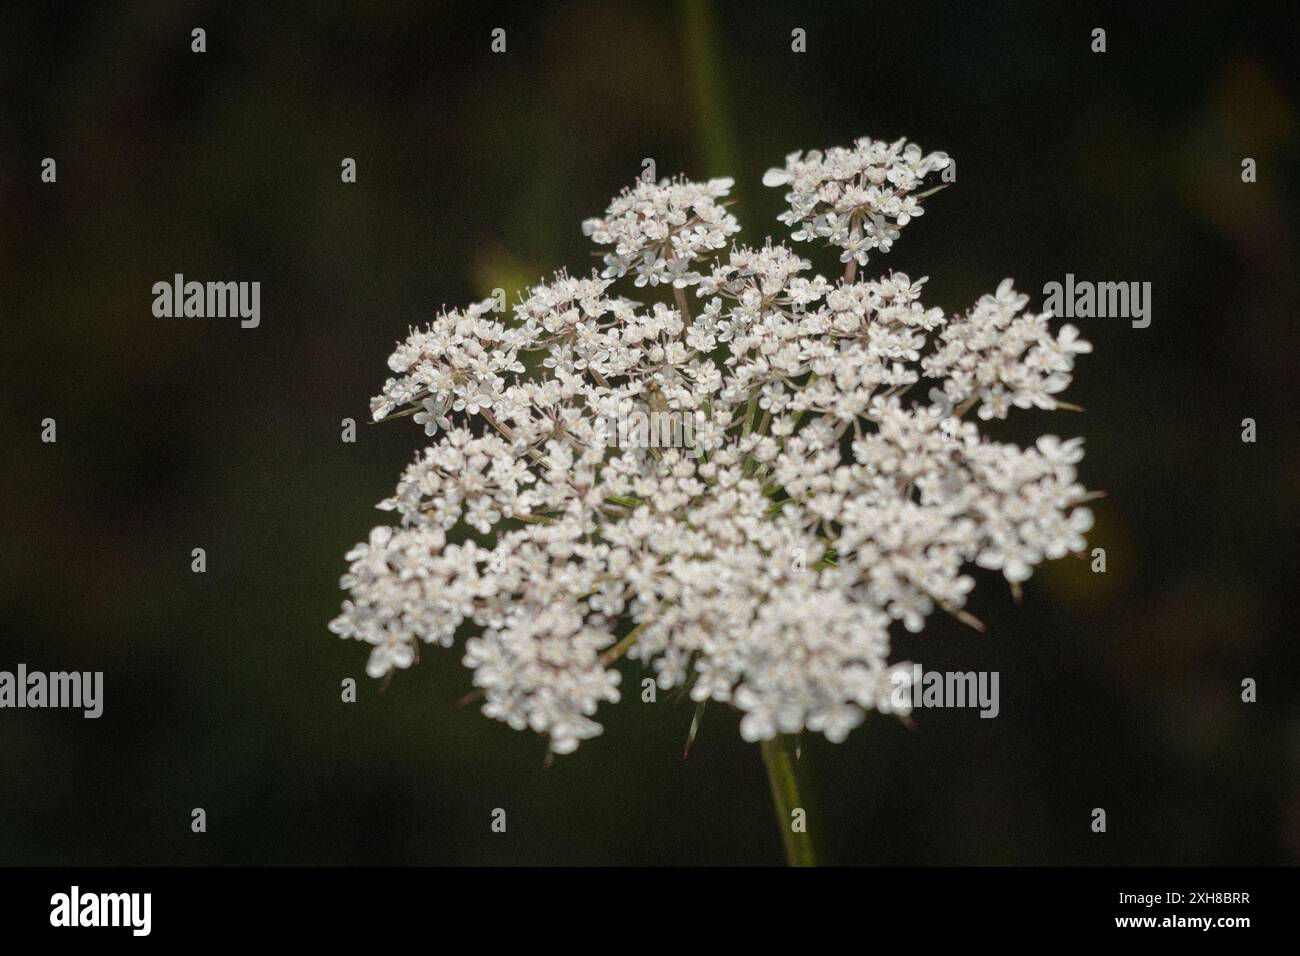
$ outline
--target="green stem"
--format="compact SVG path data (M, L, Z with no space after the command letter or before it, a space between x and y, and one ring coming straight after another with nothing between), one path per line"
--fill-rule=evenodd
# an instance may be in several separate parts
M808 867L816 865L811 838L806 828L807 808L801 803L794 763L791 753L791 739L786 735L778 735L761 743L762 756L766 767L778 824L782 833L787 865L794 867ZM792 813L796 809L804 810L800 833L794 829Z
M680 7L687 77L696 134L707 170L707 176L735 176L737 171L731 115L726 106L726 93L723 82L727 65L721 54L717 16L708 0L681 0Z
M691 313L686 295L683 289L674 287L674 295L676 303L683 320L683 338L686 331L692 325L692 318Z

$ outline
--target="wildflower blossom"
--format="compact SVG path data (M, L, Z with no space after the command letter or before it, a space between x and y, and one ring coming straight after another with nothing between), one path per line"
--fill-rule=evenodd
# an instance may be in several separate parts
M727 246L739 227L721 204L731 180L639 182L582 227L597 244L610 247L603 274L579 279L563 274L524 293L509 320L493 315L491 300L440 315L398 345L372 416L411 412L430 440L379 507L397 516L348 553L347 599L331 630L372 646L367 672L376 677L413 664L417 643L451 647L459 638L486 716L548 735L551 750L565 754L601 732L597 709L620 698L620 656L647 670L662 689L685 687L693 700L725 703L741 711L740 733L750 741L808 729L838 742L871 711L897 712L889 693L904 666L890 663L890 628L919 632L936 609L963 617L975 567L997 571L1016 588L1044 561L1082 550L1092 519L1076 472L1083 440L1044 435L1028 449L990 439L973 421L1007 417L1013 409L1053 409L1072 378L1074 357L1091 349L1072 325L1053 332L1048 314L1034 314L1009 279L956 318L922 303L925 281L899 273L858 281L869 251L887 252L901 228L922 212L917 189L949 160L905 143L859 140L853 148L793 155L764 182L785 187L795 241L820 239L841 250L845 276L829 279L783 243ZM624 447L610 441L607 423L637 406L691 416L692 448ZM672 301L634 302L617 287L630 274L633 289L672 283Z
M826 152L792 153L787 157L784 169L769 169L762 180L766 186L791 186L785 198L791 207L779 217L781 221L798 227L792 235L796 241L810 241L820 238L842 248L841 261L866 265L870 250L889 251L904 225L923 213L918 197L912 195L929 173L945 169L951 160L942 152L923 154L919 146L901 139L893 143L862 138L850 149L835 147Z
M665 281L679 288L698 283L700 275L690 268L707 254L726 247L727 237L739 231L738 223L717 200L728 195L735 181L726 178L697 183L684 180L664 180L657 184L641 181L614 199L604 217L587 219L582 230L598 244L615 246L606 257L605 277L621 277L630 270L636 273L636 286L655 285Z

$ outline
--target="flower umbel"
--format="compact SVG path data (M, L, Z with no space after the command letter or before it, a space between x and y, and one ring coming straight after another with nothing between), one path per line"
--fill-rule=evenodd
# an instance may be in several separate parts
M398 517L352 550L341 586L351 594L330 629L371 645L370 676L412 665L416 642L452 647L459 637L487 716L548 735L551 750L565 754L601 732L596 709L619 698L621 655L648 669L661 689L685 687L693 700L726 702L743 712L739 732L749 741L810 729L839 742L873 709L891 712L890 627L919 631L936 608L960 617L972 586L971 565L998 571L1016 588L1045 560L1082 550L1092 519L1076 474L1083 440L1044 435L1029 449L993 440L963 416L1004 419L1012 409L1054 409L1086 344L1069 324L1056 331L1007 280L962 316L922 305L923 282L898 273L856 282L869 251L887 253L902 227L923 212L916 190L950 160L907 143L861 139L851 148L792 155L763 182L788 187L786 221L797 241L821 240L840 251L846 275L830 280L784 243L726 247L740 227L722 204L732 180L639 182L582 227L597 244L610 247L603 274L577 279L563 273L523 295L510 320L494 315L491 300L442 314L400 343L388 363L394 374L371 404L375 420L409 411L431 439L380 506ZM608 423L632 408L692 418L691 448L610 443ZM615 286L631 276L633 295L672 285L664 301L635 302Z

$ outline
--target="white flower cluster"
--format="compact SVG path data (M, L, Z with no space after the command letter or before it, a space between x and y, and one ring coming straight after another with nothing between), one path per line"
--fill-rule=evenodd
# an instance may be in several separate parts
M701 183L664 180L658 184L642 180L615 199L607 210L605 217L588 219L583 224L583 233L601 245L614 245L614 251L606 256L604 276L618 278L633 270L637 287L670 283L679 289L697 283L701 277L690 267L706 255L726 246L727 237L740 231L738 223L717 200L728 195L734 181L728 177Z
M945 169L951 161L942 151L925 155L920 147L903 139L890 143L863 138L856 141L852 149L836 147L825 152L790 153L784 169L769 169L762 180L766 186L791 186L785 198L791 208L779 217L782 222L798 226L792 238L807 241L822 238L842 249L841 261L866 265L870 250L889 251L903 226L923 212L918 197L912 195L929 173Z
M613 246L603 277L576 279L563 274L525 294L509 322L492 315L490 301L441 315L400 344L390 360L393 377L372 404L375 419L411 413L435 442L416 457L382 507L400 517L351 551L342 587L351 593L331 630L372 645L368 673L377 677L414 663L418 642L451 647L459 637L487 716L548 735L552 751L565 754L601 731L596 708L618 699L622 656L651 670L660 689L684 687L695 701L725 702L743 713L739 730L747 741L810 729L838 742L873 709L889 712L891 682L904 666L889 664L891 622L918 632L936 607L964 619L973 566L999 571L1017 588L1040 562L1082 549L1092 518L1076 474L1082 440L1043 436L1029 450L992 440L963 415L1003 419L1011 407L1053 409L1085 344L1068 324L1055 333L1007 280L962 317L921 305L923 283L900 273L856 282L867 248L888 249L891 232L921 211L913 190L948 159L910 145L860 140L854 149L795 155L767 182L791 185L787 221L845 251L845 276L829 280L784 244L722 249L738 226L719 204L731 181L639 183L583 227L596 242ZM692 417L692 448L610 446L604 423L634 404ZM673 283L673 301L640 303L614 293L615 280L631 271L638 287ZM908 397L925 380L931 401Z

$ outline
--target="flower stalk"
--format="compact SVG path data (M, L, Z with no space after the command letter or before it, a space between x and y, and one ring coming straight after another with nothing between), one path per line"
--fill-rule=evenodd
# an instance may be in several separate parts
M791 738L787 735L779 734L761 742L761 750L768 778L778 824L781 831L787 864L793 867L809 867L817 865L811 838L806 828L806 810L803 806L799 791ZM795 819L795 811L803 811L800 821Z

